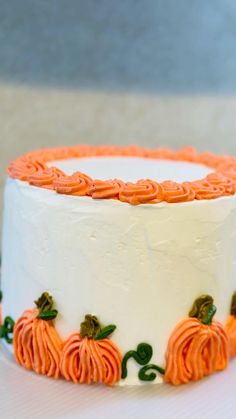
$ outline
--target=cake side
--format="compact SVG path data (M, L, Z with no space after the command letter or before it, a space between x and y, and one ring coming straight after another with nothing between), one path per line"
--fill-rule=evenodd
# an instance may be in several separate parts
M228 196L215 200L197 201L174 204L162 203L157 206L150 205L130 206L116 200L95 200L85 197L59 195L52 191L32 186L20 181L9 179L6 187L5 196L2 285L4 298L4 313L17 319L26 308L30 307L42 292L47 291L53 295L59 314L55 321L56 327L63 339L77 330L85 315L91 313L101 318L104 324L114 323L117 327L113 338L123 354L132 349L142 342L150 344L153 350L152 363L165 367L165 353L171 332L181 319L185 318L196 298L203 294L210 294L214 299L217 309L217 319L225 323L230 310L231 297L236 287L236 238L236 196ZM137 364L132 358L129 362L127 379L120 383L129 384L140 384Z

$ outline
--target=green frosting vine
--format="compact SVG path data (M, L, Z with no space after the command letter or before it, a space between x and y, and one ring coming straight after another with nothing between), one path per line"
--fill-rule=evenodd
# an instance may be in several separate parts
M196 318L204 324L207 325L211 325L214 314L215 315L216 311L216 307L213 303L213 298L209 295L202 295L194 301L192 308L189 313L189 317L194 317Z
M80 328L80 334L82 338L86 337L91 338L95 340L101 340L107 338L116 328L116 326L111 324L103 328L102 328L100 323L97 317L93 315L89 314L88 314L86 315L85 316L85 320L81 323Z
M122 361L122 373L121 378L124 379L126 378L128 373L127 368L127 363L130 358L134 358L136 362L140 365L144 365L143 366L139 371L138 376L141 381L153 381L156 377L156 373L152 372L148 374L146 373L150 370L154 370L158 371L161 375L165 374L165 370L162 368L154 364L147 364L149 363L151 359L153 354L153 350L151 345L147 343L140 343L137 347L136 352L135 350L131 350L126 353Z
M231 305L231 309L230 313L231 315L236 316L236 292L234 292L232 298Z
M1 290L0 291L0 304L2 302L3 294Z
M35 304L38 309L39 309L39 313L36 317L46 321L55 319L58 313L58 311L54 309L53 308L53 304L54 304L52 296L47 292L43 292L39 299L35 301Z
M148 374L146 373L150 370L154 370L158 371L161 375L164 375L165 374L165 370L162 368L154 364L148 364L139 370L139 372L138 376L140 380L145 381L154 381L156 377L156 374L153 372L152 372Z
M7 316L4 321L3 323L4 324L0 326L0 338L5 339L7 343L12 344L13 340L12 334L13 332L15 322L14 321L10 316Z
M126 378L128 373L127 368L127 363L130 358L134 358L136 362L140 365L146 365L151 359L153 354L153 350L151 345L147 343L140 343L137 347L136 352L135 350L131 350L127 352L123 358L122 363L122 379Z

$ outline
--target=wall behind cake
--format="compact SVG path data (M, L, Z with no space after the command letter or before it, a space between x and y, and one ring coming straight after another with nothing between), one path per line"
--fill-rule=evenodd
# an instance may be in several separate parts
M1 3L0 20L0 128L1 190L5 179L5 167L10 159L33 148L78 143L108 143L125 144L134 143L149 146L165 145L176 147L191 143L202 150L207 149L223 152L236 153L236 2L231 0L128 0L121 2L115 0L13 0Z

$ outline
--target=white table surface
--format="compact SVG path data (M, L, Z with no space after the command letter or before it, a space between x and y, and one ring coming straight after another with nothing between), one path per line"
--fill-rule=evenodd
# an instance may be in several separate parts
M228 370L206 378L199 382L177 387L166 385L148 385L137 387L127 387L107 388L101 385L94 386L76 385L60 380L56 381L27 371L16 365L4 348L0 344L0 419L15 419L34 418L52 419L71 418L94 419L107 418L112 419L121 418L150 419L154 418L166 419L170 418L193 419L220 419L236 418L236 360L232 361Z

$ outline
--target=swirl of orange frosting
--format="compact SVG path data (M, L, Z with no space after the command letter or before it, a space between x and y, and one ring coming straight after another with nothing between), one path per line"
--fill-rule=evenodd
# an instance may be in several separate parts
M195 199L199 200L208 199L214 199L222 196L226 194L225 191L225 187L220 184L215 184L211 183L207 180L204 179L202 180L191 182L184 182L184 185L188 186L195 191Z
M204 164L210 167L216 168L218 166L219 162L219 157L215 155L212 153L208 152L204 152L204 153L199 154L197 159L199 163Z
M125 183L119 194L119 198L121 201L129 203L133 205L152 203L157 203L163 201L163 191L162 187L159 183L149 180L141 180L133 184L132 182Z
M231 159L231 161L225 162L219 166L219 171L228 178L232 179L236 184L236 159Z
M176 326L170 337L165 355L166 361L166 368L164 381L177 385L198 380L216 371L224 370L227 366L229 361L228 338L227 334L223 326L220 322L213 320L210 326L205 325L195 318L186 318Z
M195 194L192 188L187 185L174 182L170 181L165 181L161 183L163 189L164 195L164 200L169 203L174 203L191 201L195 199Z
M207 175L206 179L209 183L214 185L223 187L225 191L224 195L233 195L236 191L236 186L235 182L231 179L226 177L223 173L217 172L215 172L208 175Z
M99 180L95 180L91 183L88 194L93 198L96 199L105 199L118 198L119 194L122 189L124 185L124 183L117 179L113 179L115 180L105 180L107 181Z
M158 149L146 150L146 155L148 158L159 159L163 159L174 160L175 158L175 153L174 151L169 149L170 148L156 148Z
M114 385L121 377L121 365L122 357L117 346L109 339L107 338L100 340L94 340L91 338L85 337L82 339L79 332L75 332L64 343L62 352L60 365L61 373L67 381L72 381L75 383L84 383L88 384L101 382L110 386Z
M185 147L181 149L176 151L175 151L173 159L175 160L182 161L193 162L197 162L198 156L196 149L193 147Z
M30 370L34 370L37 374L43 374L57 379L60 375L60 359L62 344L61 339L53 325L52 321L47 321L37 318L39 311L38 309L34 309L30 310L25 310L14 326L13 341L14 355L17 363Z
M29 176L28 180L31 185L48 189L53 189L53 184L55 180L61 177L64 177L65 175L63 172L55 167L49 167L42 171Z
M28 181L30 176L31 176L37 173L40 173L46 169L46 167L42 161L38 160L34 160L22 158L19 158L11 163L8 168L8 174L10 177L24 181Z
M91 182L92 184L92 179L88 176L80 172L75 172L73 175L60 177L53 181L53 188L57 193L64 194L72 195L83 196L87 195Z

